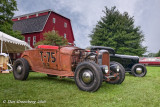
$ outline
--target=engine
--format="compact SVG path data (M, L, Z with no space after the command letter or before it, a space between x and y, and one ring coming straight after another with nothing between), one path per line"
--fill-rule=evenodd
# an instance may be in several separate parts
M108 51L104 50L101 50L97 52L90 52L80 49L76 49L78 50L74 50L72 56L72 70L73 72L78 64L79 63L83 61L92 61L100 65L107 65L109 68L110 62L110 57Z

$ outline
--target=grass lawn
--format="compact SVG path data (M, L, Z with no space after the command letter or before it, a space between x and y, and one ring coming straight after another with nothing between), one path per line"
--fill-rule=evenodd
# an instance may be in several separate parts
M128 107L128 106L135 107L160 107L160 67L147 67L148 72L146 76L142 78L132 76L127 73L126 76L125 80L122 84L118 85L107 84L105 81L97 92L92 93L81 91L79 90L75 84L74 80L70 79L49 78L44 74L32 72L29 74L29 78L25 81L23 81L15 80L12 73L8 74L0 74L0 107L6 106L25 107L32 106L36 106L59 107L109 107L113 106ZM26 102L28 103L23 104L23 101L33 101L31 102L33 103ZM36 101L35 105L33 102ZM6 100L6 103L2 103L5 102Z

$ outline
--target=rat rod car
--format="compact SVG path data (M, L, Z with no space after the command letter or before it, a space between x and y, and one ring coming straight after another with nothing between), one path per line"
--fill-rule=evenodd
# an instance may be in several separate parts
M123 68L124 66L125 71L137 77L144 77L146 75L147 71L146 67L142 64L139 63L139 57L137 56L133 56L125 55L115 54L115 52L113 48L101 46L89 46L91 47L87 47L86 49L92 52L96 52L98 50L107 50L109 52L110 56L111 63L117 63L117 62L121 64L122 64Z
M50 78L50 76L68 77L74 77L75 82L79 89L85 91L93 92L97 90L101 85L103 81L104 81L115 84L121 84L124 80L125 76L125 72L124 72L119 65L115 64L110 65L110 58L109 53L105 50L98 51L98 53L89 53L85 51L86 50L77 47L69 46L63 46L57 47L59 46L41 45L40 45L36 48L31 50L24 51L20 58L15 61L13 67L13 74L15 79L22 80L26 80L29 74L29 70L30 70L47 74Z

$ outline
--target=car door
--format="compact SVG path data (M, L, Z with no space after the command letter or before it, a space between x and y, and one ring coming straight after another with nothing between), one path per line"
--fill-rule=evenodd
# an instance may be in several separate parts
M41 59L42 65L43 63L43 68L50 69L57 69L58 65L57 64L57 50L55 49L44 49L39 51Z

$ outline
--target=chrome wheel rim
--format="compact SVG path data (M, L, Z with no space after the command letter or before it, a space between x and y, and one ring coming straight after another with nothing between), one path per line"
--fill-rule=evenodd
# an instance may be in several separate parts
M137 69L136 67L136 72L137 74L141 74L142 72L142 68L138 67Z
M17 72L20 74L22 70L22 68L19 64L19 66L17 66Z
M93 73L89 70L85 70L82 74L82 81L86 84L88 84L92 82L93 80Z

